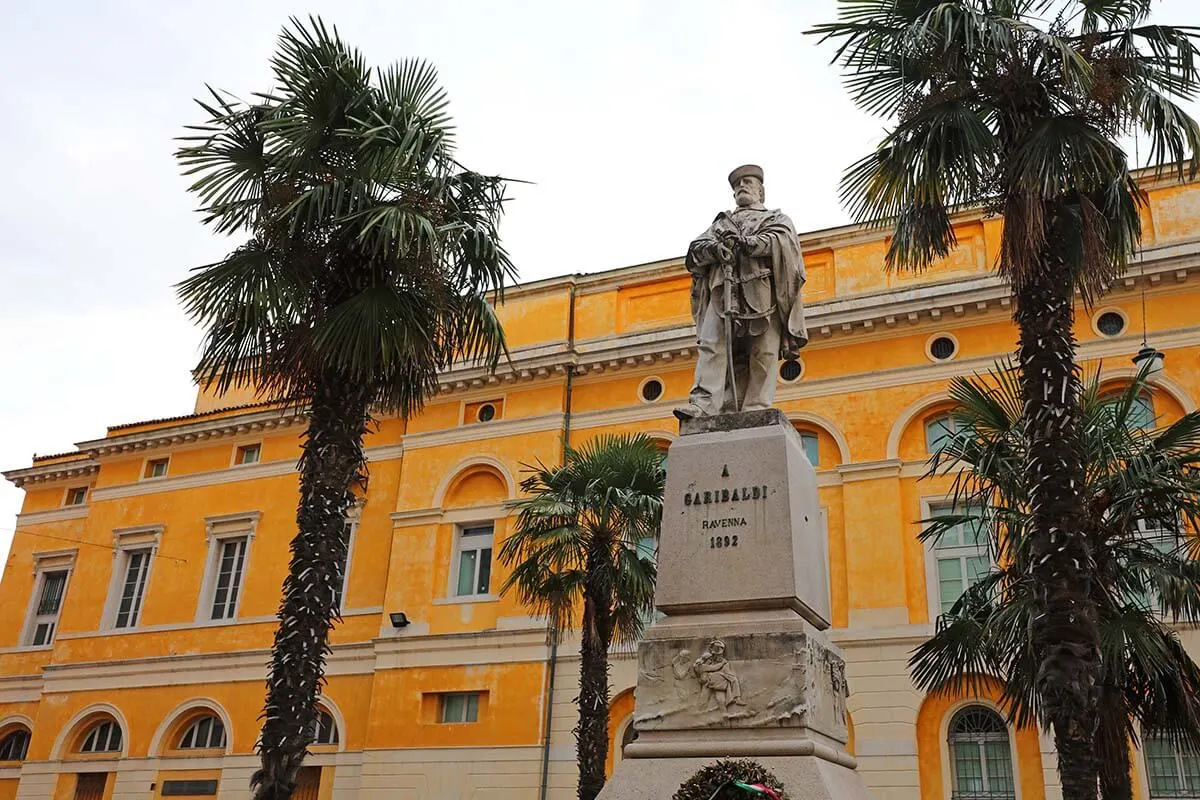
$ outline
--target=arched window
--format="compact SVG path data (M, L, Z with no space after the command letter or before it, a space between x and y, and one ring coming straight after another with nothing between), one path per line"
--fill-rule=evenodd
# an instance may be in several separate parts
M968 706L957 713L950 723L948 740L952 774L952 800L1004 800L1016 797L1008 730L1004 720L993 710L980 706Z
M817 433L805 430L800 430L799 433L803 449L810 463L815 469L820 467L819 450L819 439Z
M180 739L178 749L203 749L224 748L226 743L225 730L222 721L214 715L205 715L194 720L187 728Z
M330 713L323 709L318 708L318 718L315 723L314 744L319 745L335 745L339 743L339 733L335 721Z
M925 430L927 450L930 454L936 452L957 433L957 424L952 414L947 411L930 417L925 422Z
M1156 418L1153 400L1148 392L1143 391L1134 397L1126 417L1126 425L1128 429L1147 431L1154 430ZM1116 404L1123 396L1123 391L1115 391L1102 396L1102 402Z
M111 753L120 751L122 744L122 733L120 727L114 720L109 719L96 722L88 731L80 747L80 753Z
M1149 786L1149 793L1152 800L1176 800L1182 798L1194 798L1200 796L1200 756L1180 750L1168 738L1148 734L1145 738L1145 756Z
M661 465L664 472L667 470L668 460L668 455L670 444L669 440L661 439L654 439L654 445L662 457Z
M23 727L19 727L12 730L0 739L0 762L9 761L21 761L25 759L31 737L29 731Z

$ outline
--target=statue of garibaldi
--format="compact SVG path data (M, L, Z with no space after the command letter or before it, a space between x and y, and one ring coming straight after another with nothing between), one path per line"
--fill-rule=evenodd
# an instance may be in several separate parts
M728 175L737 208L720 213L706 231L689 245L685 265L692 277L691 307L698 338L698 359L688 405L674 410L680 419L770 408L774 399L779 359L794 358L808 340L800 291L806 276L796 232L790 218L778 210L768 210L764 205L763 172L760 166L744 164Z

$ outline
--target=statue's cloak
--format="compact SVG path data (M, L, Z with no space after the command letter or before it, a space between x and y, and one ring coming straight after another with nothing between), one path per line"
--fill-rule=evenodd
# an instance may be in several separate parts
M793 357L809 342L800 290L807 278L796 231L790 218L778 210L750 210L740 213L720 212L706 232L690 244L685 266L692 275L691 305L698 332L709 309L712 291L723 283L721 268L714 256L716 243L730 237L763 238L768 243L762 255L738 254L736 270L742 279L743 299L748 311L762 313L774 305L774 312L781 325L780 358ZM769 273L773 291L752 278Z

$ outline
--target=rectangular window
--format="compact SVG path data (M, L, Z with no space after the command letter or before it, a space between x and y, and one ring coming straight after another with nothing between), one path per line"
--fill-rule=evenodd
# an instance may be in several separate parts
M1192 798L1200 796L1200 756L1176 748L1167 740L1158 736L1147 736L1144 741L1144 752L1146 761L1150 795L1153 800L1160 798Z
M815 468L819 468L819 442L817 434L801 430L800 434L801 442L805 453L811 465Z
M115 628L132 628L137 625L144 596L152 553L151 548L124 551L124 579L120 589L121 593L115 620Z
M65 505L70 506L76 506L86 504L88 487L75 487L67 490Z
M478 721L480 692L467 692L465 693L448 693L441 695L440 712L439 719L440 723L472 723Z
M219 544L210 618L214 620L232 619L235 615L240 591L248 539L243 537L220 540Z
M978 519L961 523L945 531L934 545L934 555L936 566L938 602L941 613L947 613L966 590L988 574L991 568L986 532ZM950 503L930 504L930 517L959 513Z
M68 573L66 569L41 573L38 589L37 604L34 609L34 617L31 624L27 644L31 646L42 646L51 644L54 638L65 592Z
M256 443L247 445L239 446L236 451L235 460L235 464L242 465L256 463L260 460L261 450L261 445Z
M105 791L108 773L77 773L75 794L73 800L102 800Z
M144 478L148 479L166 477L170 458L158 458L149 460L145 464Z
M161 796L213 796L217 794L218 786L218 781L214 779L208 780L165 780L162 785Z
M927 451L932 454L941 449L957 432L957 421L949 412L935 416L926 421L925 428Z
M457 596L489 595L494 529L492 523L462 528L459 535L455 592Z
M346 559L343 563L339 565L339 571L335 591L335 609L342 610L349 569L350 548L355 526L352 521L347 520L344 526L344 534L346 542Z

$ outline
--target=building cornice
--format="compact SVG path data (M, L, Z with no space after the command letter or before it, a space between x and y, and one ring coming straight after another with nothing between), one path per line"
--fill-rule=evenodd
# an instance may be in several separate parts
M46 483L65 479L87 477L98 473L99 466L95 459L90 457L85 457L79 459L0 472L3 477L11 482L18 488L22 488L28 484Z
M945 320L975 317L997 312L1011 313L1012 295L1008 284L993 274L981 274L940 282L836 298L807 305L805 310L812 343L841 339L877 336L890 329L934 325ZM645 368L695 357L695 329L691 323L635 333L622 333L577 341L572 353L564 345L555 352L546 354L532 371L517 352L511 364L491 374L479 367L454 367L442 374L438 395L449 395L478 389L489 385L561 375L569 368L576 375ZM1200 271L1200 238L1143 249L1110 291L1116 293L1159 287L1168 283L1184 283ZM672 262L657 262L652 266L665 275L672 274ZM683 276L681 261L674 270Z
M691 323L635 333L622 333L577 341L573 349L565 339L517 349L494 372L480 366L458 365L442 373L437 397L470 398L517 383L564 379L568 372L578 376L618 371L655 370L678 360L689 361L695 356L695 332ZM812 303L806 310L813 347L848 338L863 340L888 335L889 329L919 326L930 327L956 317L955 327L972 323L963 319L1010 311L1012 300L1009 286L993 274L979 274L939 283L929 283ZM306 422L306 410L273 408L200 421L168 423L161 427L76 443L82 457L0 473L17 487L93 475L98 471L98 459L111 455L206 442L210 440L281 429ZM1144 248L1111 290L1114 295L1189 281L1200 269L1200 238ZM672 275L684 276L682 259L675 258L584 276L569 276L559 281L537 282L539 292L560 284L600 291ZM466 427L407 436L404 441L415 447L470 439L478 433ZM818 243L823 236L844 246L848 236L877 236L876 230L851 225L847 228L801 235L802 243ZM820 394L857 381L852 377L832 380L819 392L809 381L780 388L780 399ZM511 433L555 427L544 420L515 424ZM964 365L957 361L945 364L955 375ZM862 376L858 383L878 379L878 372ZM1101 349L1117 348L1119 340L1108 340ZM1157 331L1154 338L1160 347L1166 345ZM936 370L924 374L933 380ZM976 219L968 214L962 221Z
M86 518L88 513L89 504L68 506L40 511L21 513L16 516L16 528L22 528L32 525Z
M285 428L307 421L308 411L297 409L272 409L238 416L225 417L92 440L78 442L76 446L92 458L220 438Z

